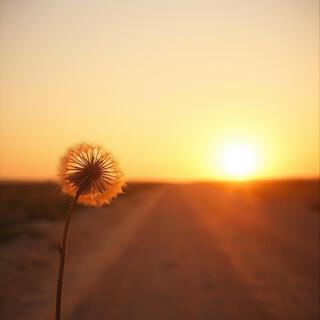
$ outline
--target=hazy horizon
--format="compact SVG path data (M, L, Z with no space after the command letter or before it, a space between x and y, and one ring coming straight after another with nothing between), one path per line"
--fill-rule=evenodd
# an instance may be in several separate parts
M263 178L255 178L242 180L234 179L212 179L175 179L127 179L126 184L144 183L149 184L181 184L186 184L209 183L232 183L247 184L258 182L297 182L320 181L320 176L297 176L295 177L281 177L273 178L275 177ZM59 184L58 178L47 178L29 179L1 178L0 183L55 183Z

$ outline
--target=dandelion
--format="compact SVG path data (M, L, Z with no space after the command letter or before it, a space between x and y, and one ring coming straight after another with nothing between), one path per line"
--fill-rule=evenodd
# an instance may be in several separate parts
M117 163L109 153L103 150L102 146L91 145L83 143L69 149L61 159L59 169L59 179L63 191L73 197L70 207L67 214L61 245L59 245L60 261L57 285L56 306L56 320L60 320L61 316L61 303L66 247L68 230L72 212L74 206L76 202L91 206L98 207L108 203L120 193L124 184L123 175Z
M84 143L72 148L71 147L61 159L59 170L60 183L64 192L72 196L78 195L78 202L80 203L97 207L109 202L113 198L122 191L123 182L122 175L117 162L112 158L111 154L103 150L102 146L94 146Z

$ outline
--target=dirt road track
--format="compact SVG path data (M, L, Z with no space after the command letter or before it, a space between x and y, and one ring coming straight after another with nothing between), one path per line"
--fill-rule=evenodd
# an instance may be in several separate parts
M150 320L225 319L317 319L319 315L319 245L317 241L319 236L319 217L316 213L303 212L292 203L284 203L276 206L264 203L245 195L199 185L168 185L143 221L135 231L126 247L113 262L101 270L97 280L68 314L68 319L146 319Z

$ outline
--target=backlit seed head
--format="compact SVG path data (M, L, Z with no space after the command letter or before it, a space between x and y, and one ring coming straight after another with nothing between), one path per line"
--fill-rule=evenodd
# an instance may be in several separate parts
M59 176L63 191L72 196L79 195L78 202L84 204L98 207L109 202L121 192L124 185L123 175L117 163L113 158L111 154L103 150L103 147L100 146L83 143L67 150L67 151L61 159L59 169Z

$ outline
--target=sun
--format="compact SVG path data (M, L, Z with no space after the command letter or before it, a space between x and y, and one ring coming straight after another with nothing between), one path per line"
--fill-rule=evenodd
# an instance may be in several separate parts
M254 148L248 144L242 143L234 143L225 146L222 150L220 156L220 164L223 174L226 178L238 180L245 180L251 178L256 170L257 166L257 155Z

